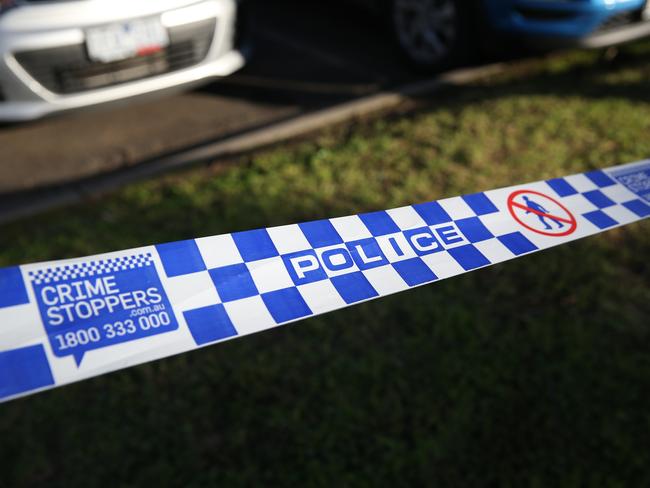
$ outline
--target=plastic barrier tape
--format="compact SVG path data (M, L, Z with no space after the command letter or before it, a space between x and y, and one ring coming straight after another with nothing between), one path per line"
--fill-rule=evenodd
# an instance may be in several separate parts
M77 259L25 265L0 269L0 400L5 400L223 341L477 269L639 220L650 216L650 160L591 172L377 212L175 242Z

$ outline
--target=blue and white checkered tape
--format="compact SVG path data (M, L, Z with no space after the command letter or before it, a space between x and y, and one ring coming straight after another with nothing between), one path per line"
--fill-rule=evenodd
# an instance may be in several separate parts
M0 401L9 399L259 331L443 279L650 217L650 160L611 168L376 212L168 243L84 258L11 267L0 269Z

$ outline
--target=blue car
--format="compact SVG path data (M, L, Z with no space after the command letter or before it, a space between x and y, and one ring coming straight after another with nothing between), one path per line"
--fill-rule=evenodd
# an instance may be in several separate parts
M569 47L573 46L597 48L626 42L650 35L650 0L356 0L384 17L390 26L397 44L412 64L422 69L440 69L446 67L469 51L481 47L491 39L486 33L504 34L518 42L541 47Z
M517 0L485 0L485 6L490 22L495 30L521 36L533 43L545 46L576 46L596 48L622 43L650 35L650 5L644 0L575 0L571 1Z

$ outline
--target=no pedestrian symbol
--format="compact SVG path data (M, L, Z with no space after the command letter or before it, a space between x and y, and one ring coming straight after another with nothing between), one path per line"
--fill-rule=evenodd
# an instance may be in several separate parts
M577 226L577 221L571 212L558 201L542 193L531 190L517 190L510 195L507 202L509 211L513 218L524 227L539 234L550 236L565 236L574 232Z

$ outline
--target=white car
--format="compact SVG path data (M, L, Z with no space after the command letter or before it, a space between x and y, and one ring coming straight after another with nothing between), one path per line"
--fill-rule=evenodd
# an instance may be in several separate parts
M243 19L239 0L0 0L0 121L17 121L33 119L57 112L194 86L232 73L244 65L246 56L241 44L238 21Z

